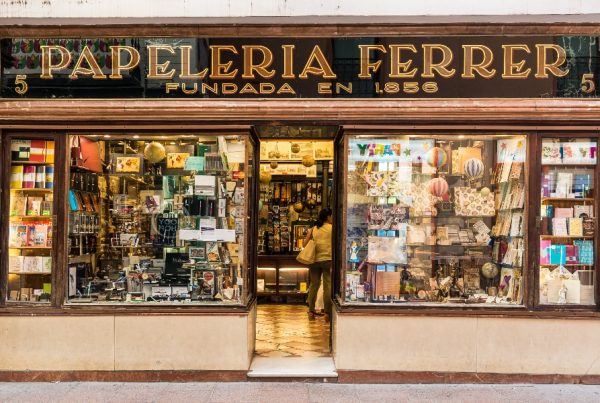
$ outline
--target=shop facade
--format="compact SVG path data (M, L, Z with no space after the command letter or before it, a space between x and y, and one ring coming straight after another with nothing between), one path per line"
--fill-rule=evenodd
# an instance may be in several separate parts
M599 108L597 93L600 53L594 26L482 26L477 29L450 25L377 27L367 25L350 27L291 27L238 27L237 35L214 35L207 28L174 26L168 36L153 27L69 28L57 35L51 28L7 29L2 38L2 256L0 270L0 367L2 379L205 379L244 380L254 353L258 192L262 173L259 161L260 126L334 127L334 247L332 350L340 382L431 382L464 381L598 382L600 351L590 341L598 331L597 245Z

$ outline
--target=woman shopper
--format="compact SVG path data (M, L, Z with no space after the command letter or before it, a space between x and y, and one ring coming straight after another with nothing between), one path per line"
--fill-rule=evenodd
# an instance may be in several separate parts
M321 275L323 279L323 291L324 311L328 321L331 314L331 274L332 252L332 210L329 208L324 208L320 212L315 225L308 233L303 242L303 246L306 246L311 239L315 242L315 262L309 266L309 276L310 284L308 293L309 319L314 319L316 315L322 315L315 311L315 303L317 298L317 294L321 283Z

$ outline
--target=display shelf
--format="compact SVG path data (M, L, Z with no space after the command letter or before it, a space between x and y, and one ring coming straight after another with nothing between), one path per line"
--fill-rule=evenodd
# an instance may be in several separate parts
M9 249L38 249L47 250L52 249L52 247L38 246L31 246L19 247L9 246Z
M53 191L53 189L40 188L10 188L10 191L13 192L33 192L48 193L52 193Z
M574 167L594 168L598 164L594 163L590 164L591 163L585 164L578 164L574 163L570 164L556 163L541 163L542 167L546 166L551 167L559 167L561 166L573 168Z
M15 275L50 275L53 273L49 272L50 273L44 272L16 272L10 271L7 273Z
M35 165L42 166L46 165L50 166L54 166L54 162L37 162L17 161L12 161L11 159L11 165Z
M567 267L594 267L594 265L588 264L562 264L562 266ZM539 264L540 267L554 267L561 266L560 264Z
M44 220L48 220L52 219L52 216L48 215L19 215L17 216L9 216L9 219L13 220L14 219L21 219Z
M564 236L556 235L540 235L540 238L545 239L594 239L594 236L572 236L568 235Z
M579 201L588 202L594 202L594 198L560 198L546 197L541 198L542 202L542 203L547 202L575 202Z

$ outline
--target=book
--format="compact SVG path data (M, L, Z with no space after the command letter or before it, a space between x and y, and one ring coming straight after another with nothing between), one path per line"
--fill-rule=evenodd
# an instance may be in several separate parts
M27 188L27 189L36 187L35 186L35 179L36 167L31 165L24 165L23 168L23 177L22 188Z
M27 225L21 223L18 224L14 224L9 227L9 247L22 247L27 246Z
M552 221L552 234L558 236L568 236L567 223L567 218L561 217L563 218L553 218Z
M45 162L46 150L46 140L30 140L30 149L29 162L36 162L41 163Z
M556 197L568 197L572 193L573 173L567 172L558 172L555 193Z
M46 141L45 144L45 162L50 163L54 163L55 149L55 145L54 141Z
M10 187L12 189L19 189L23 188L24 169L24 165L13 165L15 166L11 166Z
M24 256L9 256L9 273L19 272L23 271L23 264Z
M52 166L46 166L45 169L45 188L48 189L53 189L54 179L54 167Z
M26 215L29 216L40 216L41 214L41 206L43 199L42 197L31 197L31 196L27 198L27 202Z
M549 263L553 265L566 265L566 245L551 245L549 249Z
M593 236L595 233L594 224L594 220L591 218L583 218L582 221L582 231L583 231L582 235L585 236Z
M573 217L573 208L566 208L556 207L555 210L554 217L557 218L569 218Z
M593 240L573 240L573 244L578 247L579 257L579 264L590 265L594 265L594 257Z
M23 272L30 273L43 272L43 257L41 256L26 256L24 257L23 266Z
M26 211L27 197L23 196L16 195L12 195L10 199L10 207L9 212L10 216L26 216Z
M550 249L552 244L552 240L540 240L540 265L546 265L550 264Z
M581 216L590 217L594 217L593 210L593 206L591 205L576 205L574 206L573 207L573 215L574 217L583 218L585 218Z
M11 140L11 161L29 161L31 142L30 140Z
M206 242L206 255L208 262L218 262L220 261L220 257L218 244L219 243L215 242L210 241L212 242Z
M581 218L569 218L568 222L569 228L568 228L570 237L571 236L582 236L583 234L583 222Z
M42 272L47 273L51 273L52 269L52 257L48 256L43 256L42 259Z
M47 247L47 244L48 224L36 224L34 225L34 229L33 244L29 246Z
M37 188L44 189L45 187L45 181L46 175L45 171L46 167L42 165L43 166L36 166L35 182L34 187Z

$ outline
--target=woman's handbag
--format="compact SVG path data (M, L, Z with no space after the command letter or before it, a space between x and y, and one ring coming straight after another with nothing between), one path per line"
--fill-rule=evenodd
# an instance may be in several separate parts
M309 265L315 263L316 247L315 243L312 238L303 249L299 253L296 258L297 261L303 264Z

